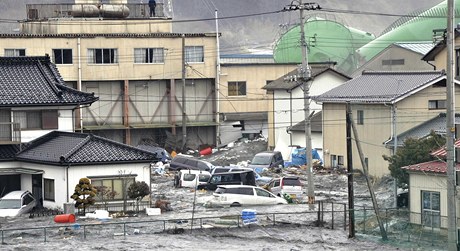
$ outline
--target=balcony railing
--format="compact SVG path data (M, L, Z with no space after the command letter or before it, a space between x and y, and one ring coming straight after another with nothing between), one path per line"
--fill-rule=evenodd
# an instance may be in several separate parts
M26 7L28 21L39 20L45 20L59 18L98 18L121 19L137 19L150 18L150 10L148 4L144 3L134 4L111 4L106 3L102 4L27 4ZM162 3L157 3L155 11L155 17L160 18L169 17L173 16L169 8Z
M1 122L0 123L0 144L17 144L21 143L21 128L19 123Z

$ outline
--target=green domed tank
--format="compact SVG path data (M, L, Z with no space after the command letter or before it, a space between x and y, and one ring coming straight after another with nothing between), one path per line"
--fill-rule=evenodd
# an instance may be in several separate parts
M399 19L391 25L376 39L360 48L357 52L367 61L391 44L396 42L433 41L433 29L445 29L447 26L447 1L445 1L427 10L415 12ZM460 1L455 1L455 16L459 17ZM459 22L458 17L455 22Z
M317 17L307 19L304 26L306 39L309 49L308 58L309 62L321 62L332 61L337 62L337 68L348 74L356 68L355 51L375 38L372 34L345 26L335 21L327 20ZM302 57L300 42L300 26L297 25L285 33L277 42L274 49L274 60L278 63L301 63Z

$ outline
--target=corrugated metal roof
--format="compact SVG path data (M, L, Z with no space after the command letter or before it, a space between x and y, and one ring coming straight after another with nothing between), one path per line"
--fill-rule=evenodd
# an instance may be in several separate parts
M422 55L424 55L426 54L435 46L432 41L427 41L425 42L400 42L394 43L395 45L405 49L413 51Z
M444 161L440 161L436 160L434 161L420 163L403 167L401 168L408 171L412 171L428 173L445 174L446 174L447 170L447 163ZM460 163L456 163L456 170L460 170Z
M395 102L399 99L428 85L446 78L444 71L413 71L409 72L403 71L398 72L372 71L363 71L362 75L350 80L344 84L337 87L312 99L321 102L329 102L342 103L346 102L365 103L390 103Z
M227 64L275 64L275 62L272 54L233 54L231 55L222 55L220 58L220 63L224 65Z
M442 158L446 158L447 156L447 152L446 147L442 147L444 148L441 148L432 152L431 154L430 152L430 155ZM455 148L460 148L460 139L456 141L455 140L454 147Z

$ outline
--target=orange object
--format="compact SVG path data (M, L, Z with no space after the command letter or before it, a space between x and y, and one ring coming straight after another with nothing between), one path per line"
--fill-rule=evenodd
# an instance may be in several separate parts
M75 215L73 214L60 214L62 215L57 215L54 217L54 221L57 223L74 223L75 221Z
M200 155L208 155L212 153L212 149L209 147L207 148L206 148L200 151Z

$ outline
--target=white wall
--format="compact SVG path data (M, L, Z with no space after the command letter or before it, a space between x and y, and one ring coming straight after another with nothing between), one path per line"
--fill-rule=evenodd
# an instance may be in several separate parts
M287 128L292 125L293 126L299 122L303 121L305 119L304 104L304 93L300 86L292 90L292 104L290 99L291 95L284 90L278 90L274 91L274 115L275 137L275 148L279 148L278 142L290 142L291 137L287 132ZM318 76L311 82L308 83L311 84L309 92L311 96L316 96L337 87L345 82L345 78L336 74L337 73L326 72ZM292 145L296 144L305 147L305 137L299 138L292 136ZM312 101L310 104L310 111L313 112L313 111L317 112L322 110L322 105ZM322 148L322 139L312 139L312 148ZM292 124L291 121L291 113L292 115Z
M49 208L54 208L58 207L62 209L64 203L74 201L69 197L73 194L76 184L78 184L80 178L91 176L117 175L119 170L126 171L126 174L138 174L135 178L136 181L143 181L150 185L150 169L148 163L117 164L105 165L71 166L70 166L67 178L66 171L67 167L36 164L32 163L24 163L16 162L15 167L20 167L44 171L43 175L43 179L53 179L55 187L55 201L48 201L44 200L43 205ZM23 174L21 176L21 188L27 190L32 191L32 184L31 175Z

